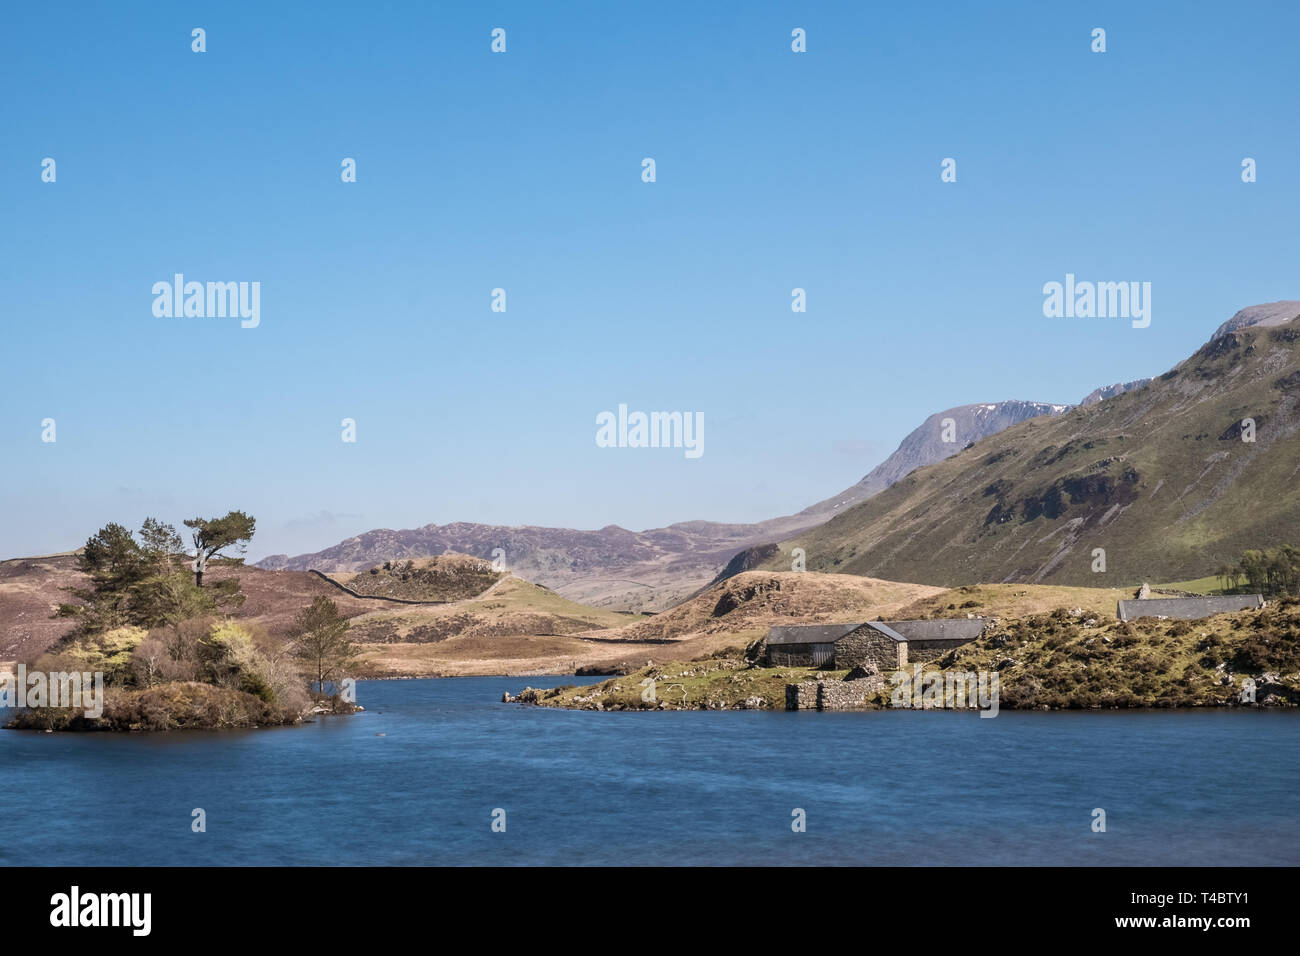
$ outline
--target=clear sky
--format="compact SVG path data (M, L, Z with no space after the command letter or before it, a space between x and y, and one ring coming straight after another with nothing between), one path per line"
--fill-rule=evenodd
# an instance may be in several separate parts
M1300 296L1300 86L1296 81L1296 3L339 3L6 3L0 16L0 376L0 558L75 548L104 523L251 511L260 527L248 557L316 550L368 529L455 521L642 529L690 519L749 522L796 511L857 481L930 413L955 405L1012 398L1073 403L1096 386L1162 372L1190 353L1241 306ZM704 455L689 460L680 449L597 448L595 417L618 407L704 413ZM1152 320L1044 318L1042 286L1069 273L1091 280L1151 282ZM236 318L156 318L152 285L181 272L188 280L260 282L260 326L244 330ZM1242 183L1242 158L1257 160L1258 182ZM792 288L806 289L807 313L791 312ZM793 28L807 30L807 53L791 52ZM1092 53L1092 28L1106 28L1106 53ZM490 311L492 289L506 289L507 312ZM343 158L356 159L357 182L340 181ZM356 419L356 443L341 441L341 419ZM206 29L206 53L191 52L193 27ZM957 182L940 182L945 157L957 160ZM506 29L506 53L490 51L494 27ZM642 182L642 158L656 160L656 182ZM56 182L42 182L43 158L56 160ZM42 442L43 419L56 420L56 442Z

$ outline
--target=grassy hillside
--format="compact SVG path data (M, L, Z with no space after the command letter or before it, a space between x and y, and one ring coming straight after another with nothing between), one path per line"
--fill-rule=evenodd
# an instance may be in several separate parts
M1201 578L1249 548L1300 542L1300 496L1294 494L1300 468L1300 322L1285 325L1228 332L1149 385L1058 417L1031 419L966 448L945 462L918 470L875 497L815 529L786 541L762 567L787 567L791 547L805 548L809 569L947 585L1015 581L1094 586ZM1250 417L1256 424L1255 442L1241 440L1241 422ZM1094 549L1105 550L1106 572L1094 573Z
M410 574L397 565L365 582L374 590L419 601L437 593L443 601L457 590L475 590L475 597L436 605L405 605L351 596L311 573L300 571L270 571L223 561L212 562L204 581L214 583L238 577L246 600L231 612L231 618L279 646L285 642L295 616L318 596L330 599L352 626L348 636L362 647L364 674L378 676L511 673L549 669L551 673L626 658L640 665L657 649L654 645L618 641L616 630L639 620L641 616L585 607L540 586L473 567L485 565L480 559L453 560L445 568L441 558L419 565L439 569L432 575ZM62 587L86 586L87 578L77 570L75 554L0 562L0 663L33 659L55 647L74 627L69 619L51 617L59 602L69 599ZM692 645L692 654L712 648ZM589 631L601 640L586 640Z
M66 588L89 586L89 578L78 570L76 552L46 557L0 561L0 662L31 659L50 648L73 629L73 621L53 616L60 603L70 601ZM246 599L232 616L278 637L288 631L294 616L320 595L335 601L343 617L352 617L373 609L375 602L353 598L311 574L296 571L272 572L220 560L210 563L206 579L210 584L238 577Z
M775 624L833 622L892 616L902 607L946 592L938 588L838 575L785 572L742 573L671 610L654 616L629 615L577 605L548 590L516 578L507 579L482 598L457 605L377 609L352 621L354 638L365 642L365 658L375 674L418 673L464 674L475 673L564 672L583 666L625 671L645 666L647 660L682 659L738 651Z
M350 636L361 647L364 676L411 676L487 674L572 671L582 666L601 666L629 654L642 663L653 649L650 645L618 641L618 630L641 617L577 604L544 587L509 576L478 597L444 605L406 606L384 604L351 620Z
M90 579L77 569L75 553L67 554L0 561L0 663L30 658L44 651L70 630L72 625L68 620L52 617L59 605L69 599L65 588L86 587Z
M356 641L374 643L437 643L459 636L489 637L520 634L563 635L622 626L638 618L610 610L590 608L568 600L542 586L513 577L504 580L490 591L473 598L444 605L410 606L383 604L351 620L351 636Z
M896 614L898 620L972 616L990 618L1010 618L1045 613L1058 608L1081 609L1092 618L1116 618L1117 601L1134 598L1133 589L1067 587L1046 585L995 584L963 586L943 591L905 606Z
M1197 622L1144 618L1126 623L1111 621L1092 627L1061 611L1015 621L953 651L933 665L937 669L964 671L997 670L1000 676L1002 705L1011 708L1151 707L1236 705L1246 676L1256 680L1258 702L1300 704L1300 602L1288 600L1261 610L1221 615Z

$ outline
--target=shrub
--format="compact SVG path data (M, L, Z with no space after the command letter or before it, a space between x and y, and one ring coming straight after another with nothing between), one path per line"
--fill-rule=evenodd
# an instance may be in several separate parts
M46 671L63 671L102 672L107 684L124 685L132 679L132 656L135 649L147 636L147 632L139 627L123 626L96 635L82 636L62 645L53 653L42 656L34 666Z

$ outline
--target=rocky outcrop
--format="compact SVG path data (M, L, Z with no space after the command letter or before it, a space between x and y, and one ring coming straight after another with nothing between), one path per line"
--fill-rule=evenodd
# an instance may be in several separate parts
M1143 378L1124 383L1118 383L1096 389L1089 393L1079 404L1083 406L1089 406L1124 393L1144 387L1151 382L1152 378Z

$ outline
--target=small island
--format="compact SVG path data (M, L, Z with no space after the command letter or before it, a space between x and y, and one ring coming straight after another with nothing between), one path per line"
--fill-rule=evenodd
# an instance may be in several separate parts
M319 596L296 614L282 637L227 615L246 601L237 574L243 559L224 552L242 552L255 532L255 520L234 510L223 517L185 521L192 532L193 556L188 555L174 526L147 517L137 535L118 523L104 526L77 552L77 566L90 585L65 588L75 600L60 605L55 616L72 619L69 633L31 659L0 666L0 705L17 711L4 725L9 729L91 731L154 731L255 728L297 724L317 714L345 714L360 710L346 679L358 656L348 636L349 624L329 597Z

